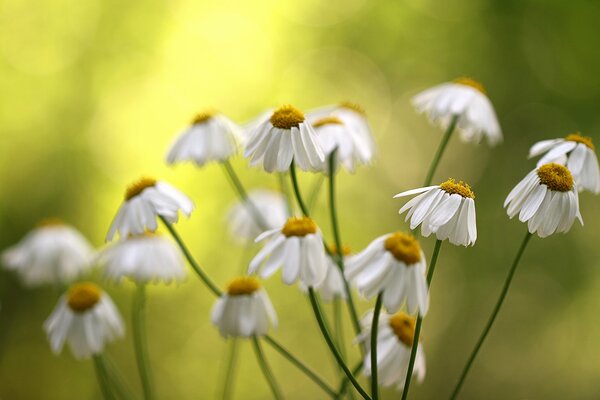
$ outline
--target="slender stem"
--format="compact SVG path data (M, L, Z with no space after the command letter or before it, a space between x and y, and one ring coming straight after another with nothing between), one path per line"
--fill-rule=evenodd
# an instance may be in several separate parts
M372 400L379 400L378 378L377 357L377 335L379 319L380 314L383 301L383 293L380 293L377 298L372 322L371 335L371 380Z
M363 389L345 363L342 358L332 339L331 335L327 329L324 322L323 316L321 311L313 288L309 287L308 289L312 307L320 329L327 344L339 365L348 377L350 381L363 398L367 400L371 400L371 399L364 389Z
M272 392L274 398L278 400L283 399L283 396L280 389L268 364L265 356L263 352L259 341L255 335L252 340L258 362L261 369L269 385Z
M290 167L290 175L295 196L298 204L304 216L309 217L310 215L309 211L304 202L301 195L296 172L295 162L292 160Z
M402 395L402 400L407 400L411 381L418 347L420 334L423 319L419 314L417 318L411 353ZM428 288L430 287L437 261L442 242L441 240L437 240L434 249L427 276L427 282Z
M317 177L315 182L312 187L308 197L307 204L309 210L312 210L319 196L323 183L325 179L325 175L320 173Z
M332 302L333 306L334 330L336 338L337 343L341 354L344 360L346 360L346 354L344 340L342 319L341 300L339 296L335 295Z
M93 356L93 360L97 378L104 400L111 400L116 399L110 387L110 382L107 371L106 366L101 354L96 354Z
M125 400L134 399L136 398L128 384L117 367L114 363L109 356L102 355L103 359L104 359L108 377L114 388L118 398Z
M229 400L233 391L234 381L234 376L237 363L237 358L239 341L235 338L229 340L229 349L224 372L223 378L223 382L221 388L221 394L220 398L223 400Z
M499 297L487 323L476 344L464 368L457 384L450 398L455 399L458 395L463 384L474 361L494 322L498 314L506 296L512 281L514 274L526 247L532 235L528 231L520 246L510 269Z
M133 337L136 360L141 381L145 400L149 400L154 399L154 393L151 374L150 364L148 354L146 331L146 311L145 307L146 303L145 284L138 284L137 290L134 298L132 319Z
M427 186L431 185L432 180L438 165L440 161L451 136L455 129L458 119L459 115L454 115L439 145L434 158L431 163L423 186Z
M344 376L344 378L341 383L337 393L336 398L341 398L345 393L348 386L349 380L347 376ZM352 375L354 376L360 372L364 365L362 360L356 364L352 371Z

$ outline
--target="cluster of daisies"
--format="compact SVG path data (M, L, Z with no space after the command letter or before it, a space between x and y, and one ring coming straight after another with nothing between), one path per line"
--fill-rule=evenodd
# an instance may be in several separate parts
M278 323L275 309L261 282L280 270L283 284L316 291L325 302L337 298L352 301L352 287L365 299L380 298L384 309L377 317L377 356L373 363L372 335L374 312L365 313L356 340L364 350L363 374L370 377L376 364L381 385L404 388L411 352L416 350L412 372L419 381L425 377L425 354L415 332L416 324L429 310L427 258L414 231L420 226L420 235L462 246L473 246L477 239L475 194L467 182L451 179L441 183L401 192L394 198L413 196L398 211L405 214L411 231L387 233L374 239L364 250L354 254L345 246L328 244L318 225L301 203L302 213L295 213L284 193L263 189L241 192L241 200L228 211L229 230L236 242L264 244L248 265L247 274L232 279L222 292L217 286L210 289L218 296L210 317L223 337L261 337ZM68 287L44 325L52 350L58 353L67 342L76 358L85 358L101 353L107 343L124 335L124 323L114 303L98 285L81 280L97 265L106 279L117 283L127 278L138 284L179 281L186 277L185 258L205 280L206 276L194 262L173 227L181 215L189 217L195 208L191 199L168 183L147 177L130 185L109 229L106 246L96 251L76 229L57 219L44 220L19 243L2 254L3 266L18 273L27 286L50 284ZM270 110L243 127L219 112L199 113L190 126L174 140L166 156L167 164L192 163L199 167L214 162L223 164L234 175L229 160L241 150L251 166L259 166L267 172L289 173L295 179L296 169L333 176L341 167L351 173L361 166L370 165L376 153L375 143L364 110L355 104L343 103L304 113L290 104ZM509 194L504 205L508 215L528 224L528 231L542 237L569 230L575 219L582 221L578 198L580 191L600 192L600 174L592 139L573 133L562 139L545 140L532 146L529 157L542 156L537 165ZM491 147L501 142L502 134L492 105L480 83L463 78L426 90L413 98L414 107L449 134L455 131L463 141L479 143L485 138ZM172 234L172 238L158 232L160 223Z

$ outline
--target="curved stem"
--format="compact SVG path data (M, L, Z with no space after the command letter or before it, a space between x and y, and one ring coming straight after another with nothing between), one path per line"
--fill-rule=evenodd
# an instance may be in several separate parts
M290 175L295 196L298 204L304 216L309 217L310 215L309 211L304 202L300 193L300 190L296 172L295 162L292 160L290 167Z
M252 336L252 340L258 363L268 383L273 395L276 400L284 399L278 384L275 379L265 357L263 352L259 341L256 336Z
M114 388L118 398L125 400L134 399L136 398L128 384L117 367L114 363L109 356L103 355L102 354L102 358L105 364L108 377Z
M333 310L334 329L336 341L338 345L341 354L344 360L346 360L346 355L343 332L342 313L340 301L341 301L340 296L335 295L332 302Z
M220 398L223 400L227 400L231 398L231 395L233 391L234 380L234 376L237 362L238 346L239 344L237 338L232 338L229 343L229 350L223 377L223 381Z
M371 376L371 380L372 400L379 400L378 378L377 357L377 335L379 319L380 314L383 300L383 293L381 293L377 296L372 323L371 334Z
M154 393L152 381L151 372L148 354L145 321L146 312L145 307L146 301L145 288L145 284L138 284L137 291L134 298L132 319L133 337L136 360L144 394L144 399L149 400L154 399Z
M110 382L108 374L104 360L101 354L96 354L93 356L94 368L95 366L96 375L104 400L114 400L115 397L110 387Z
M337 393L336 398L341 398L345 393L348 386L349 380L347 376L344 376L344 378L341 383ZM364 366L363 361L361 361L357 363L357 364L351 371L353 376L354 376L360 372L363 367Z
M440 161L451 136L455 129L458 119L458 115L454 115L439 145L434 158L431 163L423 186L427 186L431 185L432 180L438 165Z
M516 269L527 245L532 235L528 231L520 246L510 269L499 297L487 323L476 344L462 372L458 382L450 398L454 400L457 396L480 349L488 334L498 314L506 296L512 281Z
M323 183L325 179L325 175L323 174L319 174L317 178L315 179L317 179L313 185L309 194L307 202L307 206L309 210L312 210L319 196Z

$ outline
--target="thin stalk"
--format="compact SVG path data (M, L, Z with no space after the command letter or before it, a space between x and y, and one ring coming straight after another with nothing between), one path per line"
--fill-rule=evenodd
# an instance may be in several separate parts
M220 398L223 400L229 400L233 391L234 381L234 376L237 363L237 358L239 341L235 338L229 340L229 349L224 372L223 378L223 382L221 388L221 394Z
M323 174L319 174L316 179L310 191L307 202L307 206L309 210L312 210L319 196L323 183L325 179L325 175Z
M97 379L104 399L107 400L114 400L115 397L110 387L110 382L106 368L106 366L101 354L97 354L93 356L93 360Z
M136 398L128 384L117 367L114 363L109 356L103 356L108 376L118 397L119 398L125 400L131 400Z
M154 391L148 353L146 331L146 308L146 296L144 284L138 284L137 290L134 298L132 320L133 336L135 355L145 400L150 400L154 399Z
M348 386L349 380L347 376L345 376L341 383L336 395L336 398L340 398L344 395L346 391ZM358 374L364 366L363 361L361 361L357 363L357 365L353 368L352 373L353 377L354 376Z
M434 158L431 163L423 186L427 186L431 185L432 180L436 170L451 136L455 129L458 119L459 115L454 115L439 145Z
M333 309L334 329L336 340L341 354L344 360L346 360L346 354L344 337L343 330L342 312L341 305L341 300L339 296L335 295L332 302Z
M508 274L499 297L487 323L476 344L464 368L457 384L450 398L455 399L458 395L471 367L497 316L508 292L510 286L515 272L526 247L532 235L528 231L519 248Z
M226 173L230 179L229 179L231 183L238 195L243 204L245 205L248 211L253 217L254 220L257 224L262 230L268 230L268 226L264 220L263 216L253 202L249 198L245 189L242 183L231 164L230 164L229 160L224 160L222 164Z
M290 175L294 192L298 205L302 211L303 215L309 217L310 215L309 210L306 206L303 200L301 195L298 181L296 171L295 162L292 160L290 167Z
M268 383L274 398L277 400L284 399L280 389L268 364L265 356L263 352L259 341L255 335L252 340L258 363Z
M372 323L371 334L371 380L372 400L379 400L378 374L377 361L377 334L378 328L379 318L381 311L383 300L383 293L379 293L376 301Z

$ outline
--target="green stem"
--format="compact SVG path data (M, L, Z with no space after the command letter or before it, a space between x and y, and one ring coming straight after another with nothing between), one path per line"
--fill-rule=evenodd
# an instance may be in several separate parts
M268 364L264 354L261 347L260 342L255 335L252 340L258 363L267 381L272 392L274 398L278 400L283 399L283 396L280 389Z
M227 400L231 398L231 395L233 391L234 381L234 376L237 363L238 346L239 344L237 339L234 338L229 340L229 349L225 368L223 377L223 381L220 398L223 400Z
M510 269L499 297L487 323L476 344L463 370L459 380L450 398L455 399L458 395L463 384L474 361L494 322L498 314L510 287L514 274L526 247L532 235L528 231L520 246Z
M108 377L114 388L117 394L118 398L125 400L134 399L136 398L131 389L124 378L119 370L111 359L111 358L107 356L103 356L103 360L104 359Z
M432 180L438 165L440 161L451 136L455 129L458 119L459 115L454 115L439 145L436 153L433 160L430 165L428 173L423 186L427 186L431 185Z
M417 318L411 353L402 396L402 400L407 400L411 381L418 347L420 334L423 319L419 314ZM434 249L427 276L427 283L429 289L430 287L442 242L441 240L437 240Z
M290 175L295 196L298 204L304 216L309 217L310 215L309 211L304 202L300 193L300 190L296 172L295 162L292 160L290 167Z
M349 381L348 377L346 376L345 376L341 383L336 396L337 399L341 398L345 393L347 389ZM354 376L360 372L360 371L363 367L363 361L361 361L357 363L357 365L353 368L352 373L353 377Z
M133 309L132 322L134 346L137 364L145 400L150 400L154 399L154 394L148 353L146 331L146 311L145 307L146 303L145 284L138 284L137 290L134 298Z
M107 371L106 366L101 354L96 354L93 356L94 368L95 366L96 375L104 400L114 400L115 397L110 387L110 382Z
M338 295L334 295L333 302L332 301L333 307L334 329L337 343L341 354L344 360L346 360L346 353L345 348L343 331L342 314L340 298Z
M371 380L372 400L379 400L378 376L377 359L377 334L378 328L379 318L381 311L383 300L383 293L381 293L377 296L372 323L370 344L371 344Z
M317 177L315 182L312 187L308 197L307 206L309 210L312 210L316 202L321 190L323 183L325 179L325 175L320 173Z

